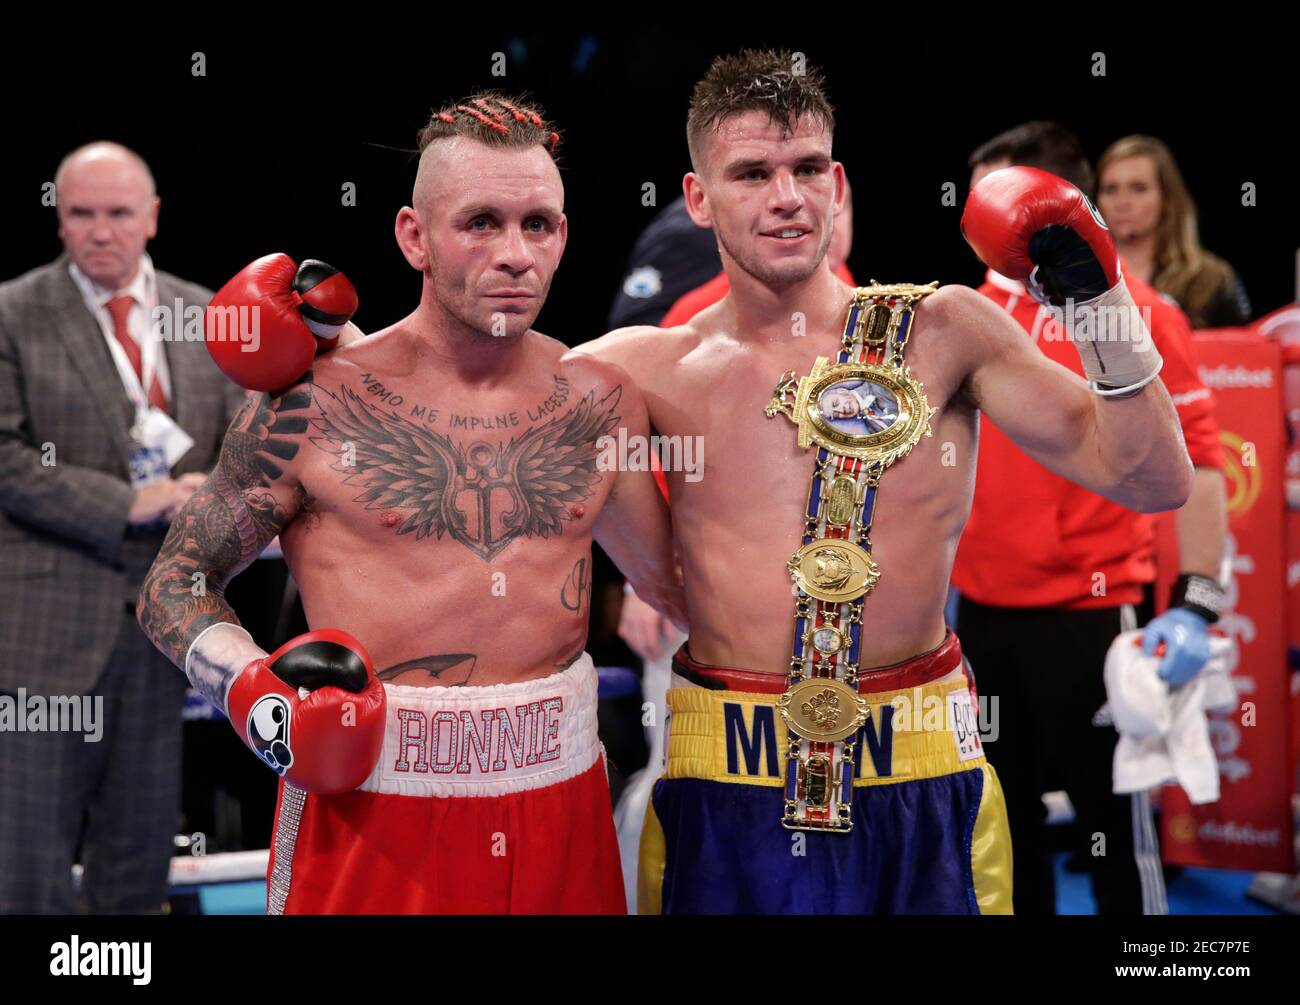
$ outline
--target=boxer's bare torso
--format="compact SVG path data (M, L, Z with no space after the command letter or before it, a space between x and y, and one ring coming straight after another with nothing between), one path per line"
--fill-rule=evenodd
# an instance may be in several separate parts
M655 431L664 436L703 436L704 476L692 482L680 471L668 471L674 532L683 569L691 622L690 653L702 662L786 673L793 632L794 598L786 561L797 549L815 452L797 449L795 428L785 417L767 418L763 410L784 370L806 375L818 356L835 356L843 327L769 339L739 338L731 326L730 302L726 298L676 329L630 328L609 335L583 348L620 365L641 388ZM913 374L924 386L930 405L938 408L931 437L923 437L911 454L886 470L878 497L871 542L882 577L864 604L861 666L887 665L935 647L944 637L943 605L957 541L970 510L974 483L978 412L960 392L970 365L965 353L946 341L941 314L922 302L906 354ZM838 282L841 327L851 299L850 287Z
M615 368L529 330L508 363L469 383L450 372L428 343L400 325L318 358L310 376L284 393L254 396L231 428L219 469L180 516L147 585L157 621L150 634L164 638L178 662L204 620L230 620L215 608L187 609L175 601L176 572L210 565L217 583L245 564L277 529L312 628L340 628L354 635L368 650L382 679L410 685L495 684L543 677L569 665L584 650L591 599L591 541L618 474L598 470L596 440L642 412L637 393ZM245 533L233 535L228 525L243 520Z
M580 348L620 367L641 390L654 428L662 435L704 437L704 476L696 480L670 470L674 534L685 577L692 656L704 662L785 674L793 636L794 597L786 563L798 548L814 454L797 448L795 427L783 416L768 419L763 411L784 371L806 376L817 356L835 357L852 293L824 267L801 288L778 297L749 280L748 321L741 323L735 276L728 296L677 329L631 328L611 333ZM870 542L882 576L864 603L860 666L887 666L938 646L944 638L943 606L956 545L971 509L981 411L1033 459L1062 476L1141 513L1176 508L1186 501L1191 470L1170 396L1158 380L1129 398L1102 400L1077 375L1047 358L1005 313L969 287L947 286L919 302L905 357L935 413L931 435L883 473ZM806 335L792 334L791 308L806 318Z
M302 510L282 534L283 549L313 627L354 624L384 679L403 684L497 683L539 677L566 666L583 651L589 619L592 527L613 484L613 473L597 471L595 438L614 430L622 419L621 384L554 341L535 334L526 337L515 369L490 389L457 387L411 342L383 334L345 348L317 363L311 383L310 431L293 470L302 489ZM344 470L350 444L354 447L355 472Z

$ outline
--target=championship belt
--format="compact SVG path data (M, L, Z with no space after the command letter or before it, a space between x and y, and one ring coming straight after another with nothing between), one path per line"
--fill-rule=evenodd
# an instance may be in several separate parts
M789 732L783 826L798 830L850 831L855 745L870 712L857 687L862 605L882 574L871 555L870 535L881 475L888 466L907 455L923 435L931 436L930 421L937 410L929 407L922 384L912 376L903 360L916 304L939 285L873 284L855 290L836 362L818 357L808 377L797 378L794 371L784 373L764 411L769 418L783 414L796 424L799 448L818 448L803 520L802 544L786 565L795 585L794 635L788 685L777 706Z

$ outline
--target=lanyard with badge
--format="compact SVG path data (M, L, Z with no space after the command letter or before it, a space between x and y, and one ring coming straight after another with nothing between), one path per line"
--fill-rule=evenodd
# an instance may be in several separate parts
M141 372L139 376L116 337L108 340L112 357L135 414L130 431L131 446L128 463L132 487L136 490L169 477L171 468L194 444L193 439L165 412L149 403L145 389L150 386L155 376L162 347L155 324L150 323L141 342Z

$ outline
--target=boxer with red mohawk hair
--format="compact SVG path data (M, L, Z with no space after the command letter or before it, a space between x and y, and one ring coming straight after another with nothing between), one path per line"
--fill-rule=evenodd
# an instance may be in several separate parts
M270 913L623 913L625 902L603 754L596 730L597 676L585 646L590 615L593 538L661 613L684 625L667 512L650 472L601 463L605 443L649 436L645 403L622 371L533 330L568 238L563 185L554 160L559 132L525 100L484 91L436 110L420 135L420 160L412 198L395 219L396 243L423 285L416 310L387 329L322 352L299 380L252 397L227 434L218 468L177 517L139 598L140 624L282 779L268 881ZM268 657L239 626L223 588L278 533L313 631ZM280 289L279 319L299 309L301 291Z
M541 142L553 155L560 142L560 135L553 125L546 121L538 108L528 104L522 99L510 98L497 91L489 90L475 93L460 101L446 105L434 111L429 122L419 134L418 148L421 153L435 140L456 136L470 136L488 145L509 146L531 146Z

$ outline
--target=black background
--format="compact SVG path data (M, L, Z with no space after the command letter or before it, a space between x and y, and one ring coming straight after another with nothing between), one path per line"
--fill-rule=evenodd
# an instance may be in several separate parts
M74 983L49 975L54 942L150 942L153 990L162 993L228 992L239 1001L265 997L266 989L283 988L288 995L355 993L364 1001L400 982L427 1001L483 992L487 985L519 988L549 971L553 987L577 982L599 1002L631 1001L641 980L663 1001L677 1001L683 979L715 1001L756 1001L799 980L773 948L790 939L791 918L715 917L656 918L472 917L374 917L0 918L0 960L19 985L137 994L129 977L99 977ZM1220 1000L1261 1000L1294 979L1294 930L1286 920L1273 917L990 917L981 919L930 917L846 917L834 919L839 938L861 948L835 972L847 990L919 1001L950 997L1004 998L1021 991L1037 1000L1046 988L1121 988L1134 979L1115 974L1118 966L1249 967L1249 975L1160 979L1181 1002L1193 981ZM1194 945L1212 940L1249 943L1233 952L1195 952ZM952 944L947 966L936 966L936 944ZM1124 949L1125 943L1165 946L1156 954ZM1170 949L1174 939L1186 944L1181 952Z
M657 210L642 205L642 184L654 182L660 208L676 197L687 161L683 122L692 85L714 55L752 44L799 50L825 71L839 120L834 148L856 186L856 237L849 263L859 280L977 283L982 272L957 230L969 176L965 158L985 138L1030 118L1054 118L1077 132L1094 161L1108 143L1131 132L1149 132L1169 142L1199 205L1203 243L1239 269L1259 316L1294 299L1300 205L1291 150L1295 125L1295 56L1283 46L1289 31L1239 19L1188 27L1066 23L1048 27L1040 15L990 20L991 11L876 22L796 7L784 8L781 30L697 26L683 15L659 21L638 7L635 25L572 27L515 22L485 6L481 20L451 25L433 9L359 23L356 15L306 15L275 29L262 23L240 35L212 24L161 35L145 15L125 12L113 30L65 37L61 28L10 36L8 60L1 67L8 140L0 191L6 229L0 277L13 277L59 254L55 210L41 205L41 189L66 151L93 139L115 139L137 149L153 166L164 206L152 254L158 267L215 288L252 258L275 250L326 260L345 270L360 291L359 325L373 331L407 314L417 303L421 283L399 254L391 232L395 212L410 199L415 135L434 106L482 85L529 92L558 123L571 238L538 328L572 345L600 335L635 235ZM357 184L357 207L341 205L343 183ZM1242 183L1257 185L1257 206L1242 206ZM206 77L190 73L195 51L206 55ZM491 75L496 51L506 54L506 76ZM941 204L945 182L956 184L956 206ZM1106 54L1106 76L1093 75L1095 52Z

